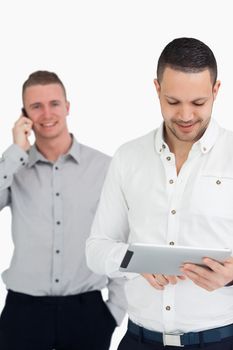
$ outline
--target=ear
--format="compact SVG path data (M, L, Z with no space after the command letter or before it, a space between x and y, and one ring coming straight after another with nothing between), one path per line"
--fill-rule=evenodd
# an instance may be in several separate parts
M161 89L161 87L157 79L154 79L154 84L159 98L160 95Z
M66 105L67 115L69 115L70 106L70 102L68 101L66 101Z
M213 91L214 101L216 98L221 84L222 83L218 80L217 80L213 87Z

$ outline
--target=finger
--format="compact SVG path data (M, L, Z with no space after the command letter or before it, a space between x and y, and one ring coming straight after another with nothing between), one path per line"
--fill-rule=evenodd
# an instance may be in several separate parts
M209 279L212 271L207 267L205 267L193 264L185 264L183 268L181 268L181 270L186 276L188 272L189 273L192 273L192 275L196 274L194 275L200 276L204 278Z
M174 285L177 283L177 279L176 276L169 275L167 277L166 275L166 279L168 280L168 282Z
M217 273L221 273L220 274L224 272L224 266L220 263L212 259L208 258L204 258L203 260L204 264L208 266L211 270Z
M164 286L168 284L169 284L169 280L166 278L168 277L161 274L156 274L158 275L155 275L156 282L161 285Z
M33 123L30 119L26 118L25 122L24 120L24 125L32 127Z
M208 291L212 291L218 287L212 280L209 280L202 277L191 271L185 271L186 275L193 283L202 288Z
M164 288L164 285L160 284L158 280L154 278L151 282L150 284L153 285L151 286L159 290L164 290L165 286Z
M142 274L145 279L149 282L151 286L157 289L162 290L165 288L157 282L156 277L155 275L145 273L143 274Z
M31 127L30 129L26 130L28 129L25 130L25 134L27 137L31 135Z
M233 279L233 260L230 259L224 263L224 265L216 261L209 258L204 258L203 261L208 266L204 267L192 264L185 264L183 269L181 269L184 274L189 278L196 284L208 290L214 290L222 287Z
M16 128L18 126L20 126L25 124L28 125L32 125L32 123L31 119L28 118L24 116L21 116L15 123Z
M195 265L191 265L192 269L190 267L190 270L186 268L186 270L184 267L184 271L185 275L197 285L209 291L211 291L222 286L222 276L206 268ZM187 266L189 265L188 263Z
M217 285L221 286L225 285L231 281L232 281L233 277L233 259L231 258L228 259L222 264L216 261L209 258L205 258L204 261L212 270L216 275L217 281Z
M208 291L212 291L216 289L217 287L211 282L207 280L198 278L193 280L190 277L190 281L191 279L193 283L199 287L204 289Z
M15 125L20 125L28 121L29 119L30 118L25 118L27 117L21 115L17 120L16 119Z
M186 276L184 275L180 275L176 277L181 280L185 280L186 278Z
M206 279L199 275L196 271L190 270L183 268L184 270L185 275L196 284L202 284L206 282Z
M233 264L233 257L229 257L229 258L225 260L225 263L229 263Z
M22 126L23 130L26 134L29 134L32 129L32 126L28 124L26 124Z

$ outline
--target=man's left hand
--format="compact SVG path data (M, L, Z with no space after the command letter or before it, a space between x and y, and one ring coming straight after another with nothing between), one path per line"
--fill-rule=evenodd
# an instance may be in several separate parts
M203 261L206 267L188 263L184 265L181 269L182 272L197 285L202 288L206 289L208 291L213 291L219 288L223 287L229 283L233 280L233 257L231 257L222 264L216 261L209 258L204 258Z

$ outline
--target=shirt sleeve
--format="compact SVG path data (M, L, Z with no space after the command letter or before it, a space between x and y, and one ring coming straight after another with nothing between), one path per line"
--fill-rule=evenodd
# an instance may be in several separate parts
M28 154L16 144L13 144L5 151L0 159L0 210L6 206L10 204L10 187L12 183L14 174L21 168L25 166L25 165L28 160Z
M90 237L87 241L86 246L87 263L90 269L96 273L108 275L110 277L122 277L125 275L118 271L122 260L128 247L129 224L128 223L128 207L122 188L122 178L119 151L118 151L112 160L106 177L96 214L93 223Z

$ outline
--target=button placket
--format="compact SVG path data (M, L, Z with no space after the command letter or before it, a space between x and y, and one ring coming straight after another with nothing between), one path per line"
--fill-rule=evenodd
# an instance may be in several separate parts
M163 158L163 163L165 171L166 177L166 189L168 196L168 201L170 204L169 210L170 214L168 214L168 228L166 238L169 239L168 244L170 240L171 241L176 242L177 232L176 233L177 209L178 205L176 196L177 192L177 174L175 160L174 154L170 153L168 149L165 149L164 152L166 153ZM167 159L169 158L170 160Z
M178 239L179 231L179 209L181 206L182 195L184 190L184 182L182 181L178 181L178 177L175 184L171 185L168 185L173 188L174 188L170 197L170 206L168 216L167 235L166 239L167 243L171 245L176 243Z
M52 187L53 195L53 211L54 215L53 219L54 231L54 237L53 248L54 246L53 258L52 289L55 294L59 292L61 288L61 283L62 261L63 239L64 232L63 223L63 208L61 194L61 172L62 170L60 165L53 165L53 189Z
M182 168L180 172L178 177L174 176L170 169L173 169L176 176L176 171L175 160L173 166L171 166L172 162L165 159L163 163L166 171L166 180L168 192L169 193L168 200L169 205L167 215L167 230L165 238L168 245L175 245L179 242L180 226L180 215L182 215L183 205L182 201L187 182L192 170L195 165L200 153L194 154L193 158L187 162ZM170 284L166 286L163 292L163 296L162 311L164 327L165 332L168 333L175 329L175 324L176 307L175 300L175 292L179 286L180 280L177 285L172 285ZM169 183L169 180L175 180L175 183Z
M167 244L171 244L169 243L173 241L176 246L178 239L183 237L179 237L180 227L180 211L182 210L184 204L182 203L183 197L187 182L190 177L190 174L192 174L192 170L196 164L201 154L200 152L194 152L191 160L191 157L188 157L188 161L182 167L178 177L176 179L176 183L169 186L175 189L174 190L171 197L169 202L170 204L168 217L167 234L166 240Z
M165 171L166 177L166 189L168 193L169 199L172 196L175 190L177 177L176 167L175 162L175 158L173 154L169 152L170 151L166 148L164 151L165 154L162 160Z
M163 309L162 311L164 324L165 326L165 331L168 332L169 330L174 328L175 314L175 290L176 286L170 284L166 286L163 292Z

